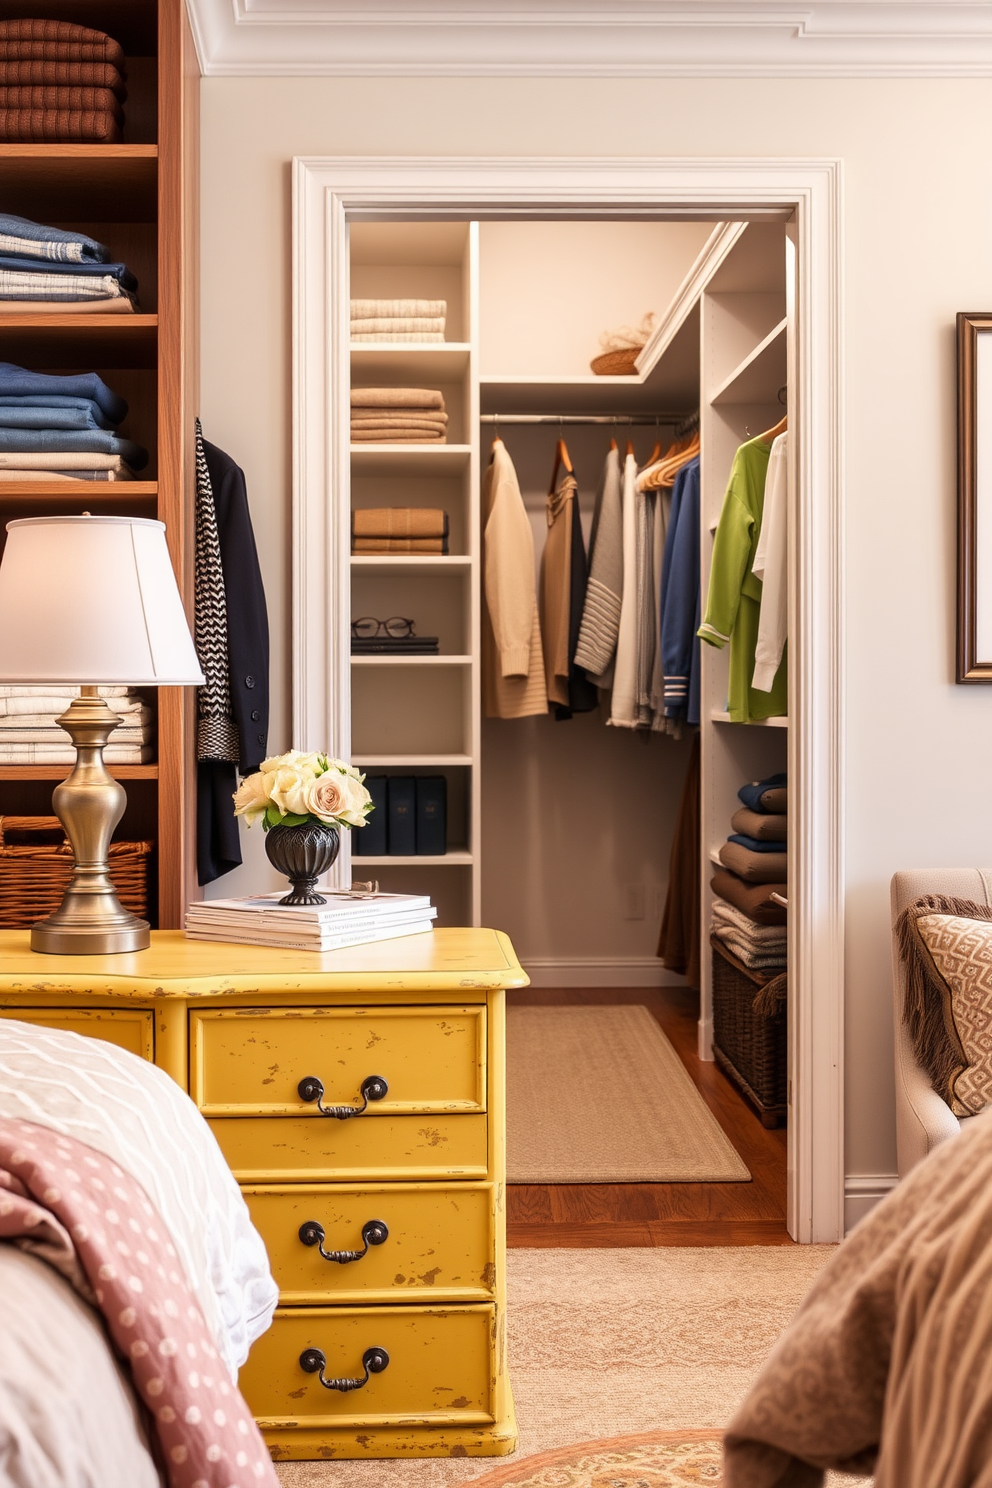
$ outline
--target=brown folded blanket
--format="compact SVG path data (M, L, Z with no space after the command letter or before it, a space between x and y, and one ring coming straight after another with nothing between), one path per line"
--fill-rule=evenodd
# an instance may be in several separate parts
M61 21L30 19L0 21L0 60L67 60L83 62L107 62L118 66L124 62L123 48L103 32Z
M352 443L423 443L446 444L446 434L442 432L431 432L415 427L407 428L401 426L390 429L352 429Z
M60 87L52 86L7 86L0 84L0 110L13 109L43 110L62 109L78 112L95 112L112 114L121 125L124 121L123 110L115 94L110 89L85 86Z
M351 390L351 404L353 408L366 408L433 409L444 410L445 405L442 393L438 390L391 387L356 387Z
M770 813L786 814L788 810L788 787L779 787L766 790L759 799L763 811Z
M732 825L734 832L764 841L787 841L788 819L786 815L757 813L745 807L741 807L733 814Z
M352 532L355 537L376 538L442 538L448 535L448 516L443 510L433 509L390 507L358 509L352 513Z
M0 86L34 86L55 87L62 89L72 86L85 86L110 89L121 102L126 101L127 92L122 73L112 64L100 62L37 60L0 61Z
M372 411L353 409L351 419L352 427L383 428L420 426L427 430L444 431L448 423L448 415L442 412L432 411L424 413L407 410L398 410L394 412Z
M9 142L67 143L72 142L119 143L122 137L121 128L116 112L91 110L77 111L64 108L43 108L26 109L0 108L0 139Z
M448 554L448 537L432 538L384 538L354 537L352 547L353 554L417 553L432 554Z
M787 884L783 876L783 881L758 884L750 884L726 869L717 869L711 880L711 888L715 894L761 925L785 925L787 921L787 909L772 900L771 893L778 892L783 898L788 896Z
M736 873L747 882L760 884L777 883L787 878L787 853L754 852L736 843L728 842L719 849L719 857L724 866Z

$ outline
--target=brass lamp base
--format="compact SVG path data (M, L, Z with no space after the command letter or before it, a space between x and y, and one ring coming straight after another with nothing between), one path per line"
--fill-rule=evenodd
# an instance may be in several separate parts
M74 868L60 908L31 928L31 949L39 953L84 955L115 954L147 949L150 944L149 924L122 908L109 874L108 853L112 833L123 815L127 796L122 786L107 772L102 751L121 720L99 695L96 687L86 685L58 722L69 734L78 753L74 769L53 793L53 808L63 826L73 850Z

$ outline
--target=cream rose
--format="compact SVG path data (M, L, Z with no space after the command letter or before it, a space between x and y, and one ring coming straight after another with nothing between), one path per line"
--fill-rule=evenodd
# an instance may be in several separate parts
M303 815L307 814L306 796L307 788L313 777L308 774L302 774L296 767L287 766L272 772L271 777L263 777L272 781L268 791L270 800L280 813L285 814L289 813Z
M249 826L265 814L269 802L263 774L258 772L247 777L242 781L233 797L236 817L244 817Z
M333 824L347 807L346 796L341 788L344 778L336 771L332 770L309 781L305 790L306 811L328 824Z
M358 778L350 772L337 778L345 796L346 808L341 814L341 819L352 826L364 826L366 819L366 810L371 800L369 793Z

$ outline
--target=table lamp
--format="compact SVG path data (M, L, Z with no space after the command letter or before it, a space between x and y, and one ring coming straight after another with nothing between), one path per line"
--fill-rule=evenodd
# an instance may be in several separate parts
M150 944L148 923L122 908L109 875L108 848L127 801L124 789L107 771L102 751L121 719L98 694L98 686L200 685L204 683L167 549L164 524L151 519L84 515L20 519L7 524L7 539L0 568L0 681L6 684L80 686L80 694L57 720L76 746L76 766L53 793L53 807L73 848L74 868L60 907L30 930L32 950L57 954L111 954L145 949Z

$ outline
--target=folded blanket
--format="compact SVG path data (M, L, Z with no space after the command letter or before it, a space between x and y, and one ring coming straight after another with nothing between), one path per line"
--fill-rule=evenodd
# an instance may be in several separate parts
M3 711L0 706L0 733L9 738L10 730L46 728L62 731L55 719L73 702L71 698L54 698L47 700L56 706L50 709L43 698L28 699L0 699L0 705L8 702L18 704L25 702L31 704L31 711ZM126 716L125 722L115 730L112 736L114 741L120 742L122 735L127 735L139 728L144 728L154 722L155 712L139 699L108 700L108 705L122 716Z
M124 53L120 44L101 31L62 21L35 19L0 20L0 60L23 60L61 58L90 62L105 62L120 68L124 62Z
M717 940L734 954L739 961L750 970L758 970L770 972L782 970L787 966L787 954L784 946L773 949L756 949L752 943L728 926L716 925L711 932L711 938Z
M756 812L775 813L787 813L787 773L780 773L770 777L763 781L746 784L739 789L738 796L743 805Z
M350 315L352 321L371 318L436 317L445 318L447 305L446 300L410 299L367 299L356 298L350 301Z
M430 432L418 427L407 428L397 427L390 430L376 429L356 429L352 431L352 443L446 443L446 434L442 432Z
M777 840L770 841L740 833L733 833L727 840L741 846L752 852L761 853L786 853L785 841Z
M105 430L74 431L9 429L0 427L0 451L19 454L69 451L106 453L120 456L133 470L140 470L148 464L148 452L136 443Z
M72 396L95 400L113 424L121 423L128 413L128 404L110 389L96 373L52 375L32 371L10 363L0 362L0 395L32 397L42 395L35 400L41 402L46 395Z
M445 342L444 332L426 332L422 333L400 332L391 332L387 333L353 333L350 339L354 343L426 343L437 344Z
M29 110L67 109L73 112L94 112L113 115L119 125L124 124L124 112L116 95L111 89L85 86L64 87L50 86L7 86L0 84L0 109ZM0 239L0 252L22 252L19 248L7 248ZM30 251L28 256L57 259L58 255L38 254Z
M448 418L446 413L434 412L422 413L415 411L398 411L384 414L373 411L367 414L360 411L353 411L351 421L352 428L378 429L389 429L399 427L421 427L427 432L446 431Z
M121 456L91 452L77 452L7 453L0 450L0 471L11 468L67 471L78 475L83 472L99 470L120 473L126 476L130 474Z
M5 700L35 697L48 699L54 696L58 700L64 698L72 699L81 695L80 688L66 685L56 693L51 685L38 685L0 684L0 699ZM99 697L120 699L131 698L142 702L140 694L134 692L131 687L124 685L109 685L97 687Z
M388 507L359 509L352 513L352 532L355 537L440 538L448 535L448 514L439 509Z
M46 226L15 215L0 213L0 254L76 264L87 262L102 264L110 262L110 249L84 234ZM4 88L0 81L0 97L25 90Z
M365 319L352 319L350 328L352 340L359 335L376 334L386 335L396 333L415 335L431 333L443 333L445 328L445 318L441 317L372 317Z
M0 86L53 86L64 88L79 85L110 89L119 101L127 101L127 91L122 71L112 64L101 62L92 62L48 57L44 59L0 61Z
M135 479L132 474L125 466L120 472L103 470L49 471L41 469L21 469L0 467L0 481L62 481L83 480L93 482L112 482Z
M788 863L787 854L778 852L756 852L729 840L719 849L719 857L724 866L750 883L779 883L787 879Z
M443 395L439 390L399 387L356 387L351 390L350 401L353 408L435 409L443 411L445 407Z
M447 537L435 538L379 538L357 537L353 539L352 550L355 554L417 553L432 554L446 554L448 550L448 541Z
M196 1478L207 1488L242 1479L246 1470L261 1488L278 1488L278 1480L260 1432L244 1400L224 1377L221 1360L187 1280L161 1253L165 1225L137 1180L95 1147L25 1120L5 1119L0 1122L0 1237L28 1248L66 1278L84 1300L98 1308L117 1351L129 1361L134 1387L146 1406L170 1488L184 1488ZM130 1247L118 1239L123 1233L131 1237Z
M111 275L51 274L48 270L26 271L0 267L0 298L8 300L52 302L82 300L109 300L124 297L128 294L117 277ZM17 262L7 257L5 263ZM73 266L58 266L65 269Z
M735 873L725 868L718 868L709 882L715 895L760 925L783 926L787 924L787 910L785 906L777 904L771 896L774 892L788 899L788 883L749 884Z
M0 764L74 764L76 760L75 748L68 740L66 746L45 743L15 744L0 743ZM154 762L156 755L155 747L151 745L117 745L112 742L103 749L103 759L108 764L137 764Z
M771 925L759 924L741 910L722 899L718 898L713 901L711 908L713 925L721 924L733 928L745 936L755 945L777 946L787 944L787 925Z
M741 807L734 813L731 823L734 833L763 841L786 842L788 827L788 815L768 814L754 811L746 807Z
M65 109L20 109L0 108L0 139L6 142L69 143L119 143L122 139L122 130L115 113L107 111L76 111Z
M112 278L118 281L122 289L133 292L137 290L138 280L123 262L84 262L72 263L55 261L44 264L25 263L21 257L5 254L0 256L0 269L16 272L29 272L54 283L64 278L74 283L78 280Z
M126 294L113 297L81 300L57 300L57 310L53 310L53 303L49 300L0 299L0 317L15 315L22 316L54 313L59 315L87 313L92 314L134 314L138 308L136 302Z

